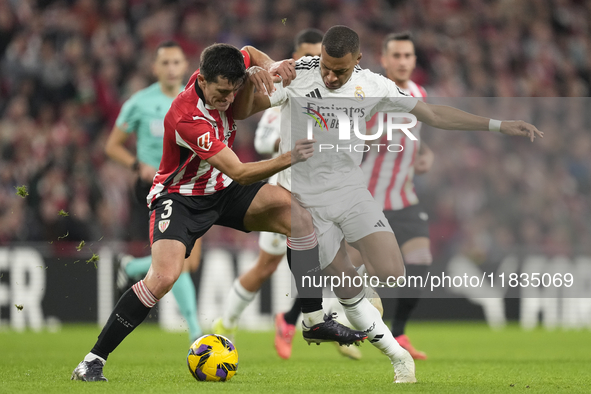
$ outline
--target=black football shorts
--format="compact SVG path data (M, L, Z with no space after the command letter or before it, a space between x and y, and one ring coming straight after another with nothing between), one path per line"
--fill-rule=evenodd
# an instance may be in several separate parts
M159 197L153 204L153 208L150 213L150 240L151 244L161 239L173 239L182 242L186 247L186 257L189 256L196 240L205 234L214 224L232 228L244 232L248 232L244 227L244 217L251 203L264 183L258 182L247 186L243 186L233 181L228 187L211 195L203 196L185 196L174 193Z
M398 210L385 210L384 213L395 235L399 245L401 246L411 239L418 237L429 237L428 218L427 214L419 204L417 204Z

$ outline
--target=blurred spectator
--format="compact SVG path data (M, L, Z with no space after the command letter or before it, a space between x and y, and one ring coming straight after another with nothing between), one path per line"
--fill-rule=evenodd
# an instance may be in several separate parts
M278 59L290 56L293 32L310 26L325 29L335 24L347 24L360 34L363 54L362 66L381 73L379 60L382 37L393 30L411 30L415 36L418 61L413 80L427 87L431 101L435 97L517 97L588 96L591 76L591 2L576 0L369 0L226 1L221 14L215 1L121 0L14 1L0 0L0 244L20 240L54 240L69 230L71 240L103 236L107 239L128 239L131 227L127 195L131 178L121 176L121 169L104 159L103 143L119 110L120 103L153 80L150 67L153 48L164 39L179 40L195 70L202 49L215 42L227 42L237 46L252 44ZM437 257L461 251L478 261L497 259L517 247L553 254L590 253L591 219L590 199L591 183L591 123L588 99L544 99L533 101L514 99L505 101L465 100L455 103L477 113L490 114L494 106L500 118L523 118L535 122L547 135L535 144L485 133L463 133L425 130L422 134L435 151L437 164L429 174L417 178L417 188L431 215L433 252ZM244 161L258 159L252 144L256 118L241 122L234 149ZM248 236L230 231L222 237L243 244ZM23 200L15 195L15 186L28 185L30 196ZM60 208L70 214L65 218L58 215Z

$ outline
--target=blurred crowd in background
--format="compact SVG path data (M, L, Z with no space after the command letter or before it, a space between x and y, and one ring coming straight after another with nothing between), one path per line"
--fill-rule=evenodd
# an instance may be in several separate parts
M154 81L150 71L155 48L162 40L175 39L182 45L193 69L197 69L201 50L214 42L226 42L236 46L253 45L277 59L291 57L295 32L312 26L324 31L335 24L346 24L360 34L363 55L361 66L380 73L381 40L387 33L410 30L416 39L417 67L412 79L425 87L431 97L588 97L591 74L591 2L583 0L341 0L311 1L229 0L222 2L185 0L176 1L156 0L0 0L0 245L18 241L52 241L67 233L69 240L130 240L140 238L148 220L133 215L130 191L134 174L105 158L104 145L122 104L130 95ZM535 143L484 133L426 131L422 134L436 154L436 164L430 173L417 178L419 196L429 213L435 255L460 250L481 261L518 246L552 254L590 253L591 217L589 198L591 187L591 137L588 99L537 99L539 104L515 114L536 121L547 137ZM234 148L243 161L259 160L252 143L258 116L240 123ZM256 243L256 238L227 230L224 239ZM29 195L25 198L17 197L15 187L26 184ZM489 114L486 104L473 110L484 115ZM68 213L67 218L58 214L61 209ZM501 112L499 118L511 117Z

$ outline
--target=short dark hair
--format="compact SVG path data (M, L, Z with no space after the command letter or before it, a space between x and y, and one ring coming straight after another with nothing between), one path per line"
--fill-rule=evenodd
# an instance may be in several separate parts
M322 41L322 45L323 45L327 54L332 57L341 58L345 56L349 53L355 54L359 53L360 48L359 37L357 33L346 26L338 25L332 27L326 32Z
M307 43L310 44L314 44L321 43L323 39L324 33L318 29L311 28L305 29L299 32L296 36L294 42L294 47L296 51L299 48L301 44Z
M403 31L405 32L394 33L388 34L384 39L382 43L382 52L386 52L388 44L391 41L411 41L414 46L414 42L412 34L410 31Z
M228 82L234 85L242 83L246 76L246 72L243 55L238 49L231 45L221 43L217 43L205 48L201 54L200 61L200 74L204 77L207 82L216 82L219 76L228 80Z

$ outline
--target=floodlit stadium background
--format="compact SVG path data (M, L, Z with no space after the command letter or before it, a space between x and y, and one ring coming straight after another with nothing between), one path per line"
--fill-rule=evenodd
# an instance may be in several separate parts
M478 265L497 264L512 253L540 256L548 262L562 259L573 265L591 254L591 162L590 99L576 98L589 96L591 79L591 3L585 1L481 0L401 1L225 1L223 11L218 2L143 0L0 1L0 325L37 328L66 321L104 321L112 306L112 260L117 252L149 253L143 240L147 222L131 205L132 173L105 158L104 145L122 103L136 91L153 82L150 69L154 49L162 40L175 39L183 46L194 71L202 48L214 42L256 46L275 59L290 57L294 33L311 26L325 30L334 24L345 24L359 32L362 48L361 66L381 73L379 60L382 38L389 32L410 30L416 39L417 67L412 79L425 87L430 97L562 97L566 99L545 99L532 120L547 136L533 145L496 135L423 130L422 136L436 154L434 170L417 179L417 191L430 217L434 267L443 266L454 256L463 255ZM195 276L203 321L216 316L235 274L255 261L258 236L215 227L204 239L204 265ZM281 284L290 277L285 264L244 316L243 325L254 328L269 322L271 314L292 303ZM462 298L454 301L427 300L418 307L417 319L483 319L485 309ZM569 316L561 300L537 307L546 326L591 326L591 307L580 302ZM252 147L257 117L239 123L234 149L244 162L260 159ZM507 301L504 318L524 320L519 300ZM172 299L161 305L161 316L176 316ZM92 251L101 257L97 268L85 262ZM30 303L26 313L16 314L13 303ZM16 186L27 185L29 197L16 196ZM80 253L75 248L82 239L88 246ZM70 215L66 218L57 215L61 208Z

